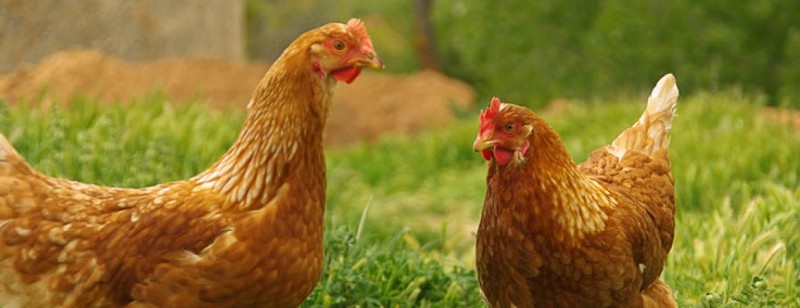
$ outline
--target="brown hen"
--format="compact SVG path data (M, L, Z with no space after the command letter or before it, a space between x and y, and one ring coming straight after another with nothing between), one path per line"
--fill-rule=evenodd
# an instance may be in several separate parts
M362 22L353 18L346 24L332 23L304 33L288 47L269 69L254 91L242 132L229 150L209 169L188 180L166 183L143 189L109 188L49 177L31 168L0 134L0 307L110 307L121 306L206 307L289 307L299 305L313 289L321 275L323 219L326 186L322 136L333 89L337 80L351 83L363 67L383 68L383 64L376 54Z
M669 73L661 79L651 93L646 110L635 124L620 134L612 144L595 150L586 162L576 166L557 134L550 126L527 108L501 102L495 98L480 118L480 130L472 147L488 160L487 193L477 236L476 264L481 289L486 303L493 307L676 307L670 290L659 278L673 242L675 199L668 155L669 133L678 95L674 77Z

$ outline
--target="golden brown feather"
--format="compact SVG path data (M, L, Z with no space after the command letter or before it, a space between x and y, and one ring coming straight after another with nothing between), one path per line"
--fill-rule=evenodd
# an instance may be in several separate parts
M288 307L299 305L313 289L322 272L322 240L325 193L325 164L322 146L322 131L326 121L331 94L336 81L353 82L362 67L382 67L361 20L354 19L346 24L329 24L302 34L274 63L254 91L243 130L236 141L217 163L194 178L141 189L110 188L48 177L32 169L0 134L0 307L114 307L118 306L211 307L241 306Z
M637 123L623 132L611 145L595 150L585 162L576 166L554 130L530 110L494 99L487 110L481 114L480 130L473 146L488 160L487 191L477 238L476 263L480 285L486 303L493 307L561 307L673 307L675 302L670 290L659 278L673 241L674 223L674 190L668 155L669 133L678 93L674 77L669 73L661 79L652 92L647 108Z

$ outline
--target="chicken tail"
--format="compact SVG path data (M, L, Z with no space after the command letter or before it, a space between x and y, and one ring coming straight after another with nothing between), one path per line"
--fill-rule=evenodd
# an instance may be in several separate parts
M667 149L670 141L669 135L679 93L674 76L670 73L661 78L651 92L646 109L637 122L631 127L622 132L614 141L608 150L617 157L622 158L627 152L632 150L644 153L650 155L661 149Z

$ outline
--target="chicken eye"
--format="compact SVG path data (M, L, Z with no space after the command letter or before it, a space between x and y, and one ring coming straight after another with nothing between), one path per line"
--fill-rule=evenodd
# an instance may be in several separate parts
M341 51L345 49L346 47L345 43L340 40L335 40L333 44L333 47L337 50Z
M517 126L513 123L507 123L504 127L504 131L508 133L513 132L516 127Z

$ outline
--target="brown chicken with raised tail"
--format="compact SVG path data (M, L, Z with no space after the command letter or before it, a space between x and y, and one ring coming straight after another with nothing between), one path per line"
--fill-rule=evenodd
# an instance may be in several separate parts
M586 162L576 165L557 134L550 126L527 108L501 102L496 97L480 116L480 129L472 148L488 160L487 192L477 235L476 262L479 281L485 302L492 307L675 307L676 303L668 286L659 279L673 241L675 201L668 154L669 134L678 96L678 90L673 76L669 73L661 79L652 91L645 111L634 125L621 133L611 144L593 151Z
M359 19L351 19L347 24L331 23L300 35L271 66L254 91L242 132L228 151L211 167L191 179L166 183L143 189L109 188L49 177L31 168L0 134L0 307L116 307L120 306L197 307L297 307L314 288L321 274L323 250L322 244L326 181L322 139L332 93L337 81L352 82L364 67L383 68L363 24Z

